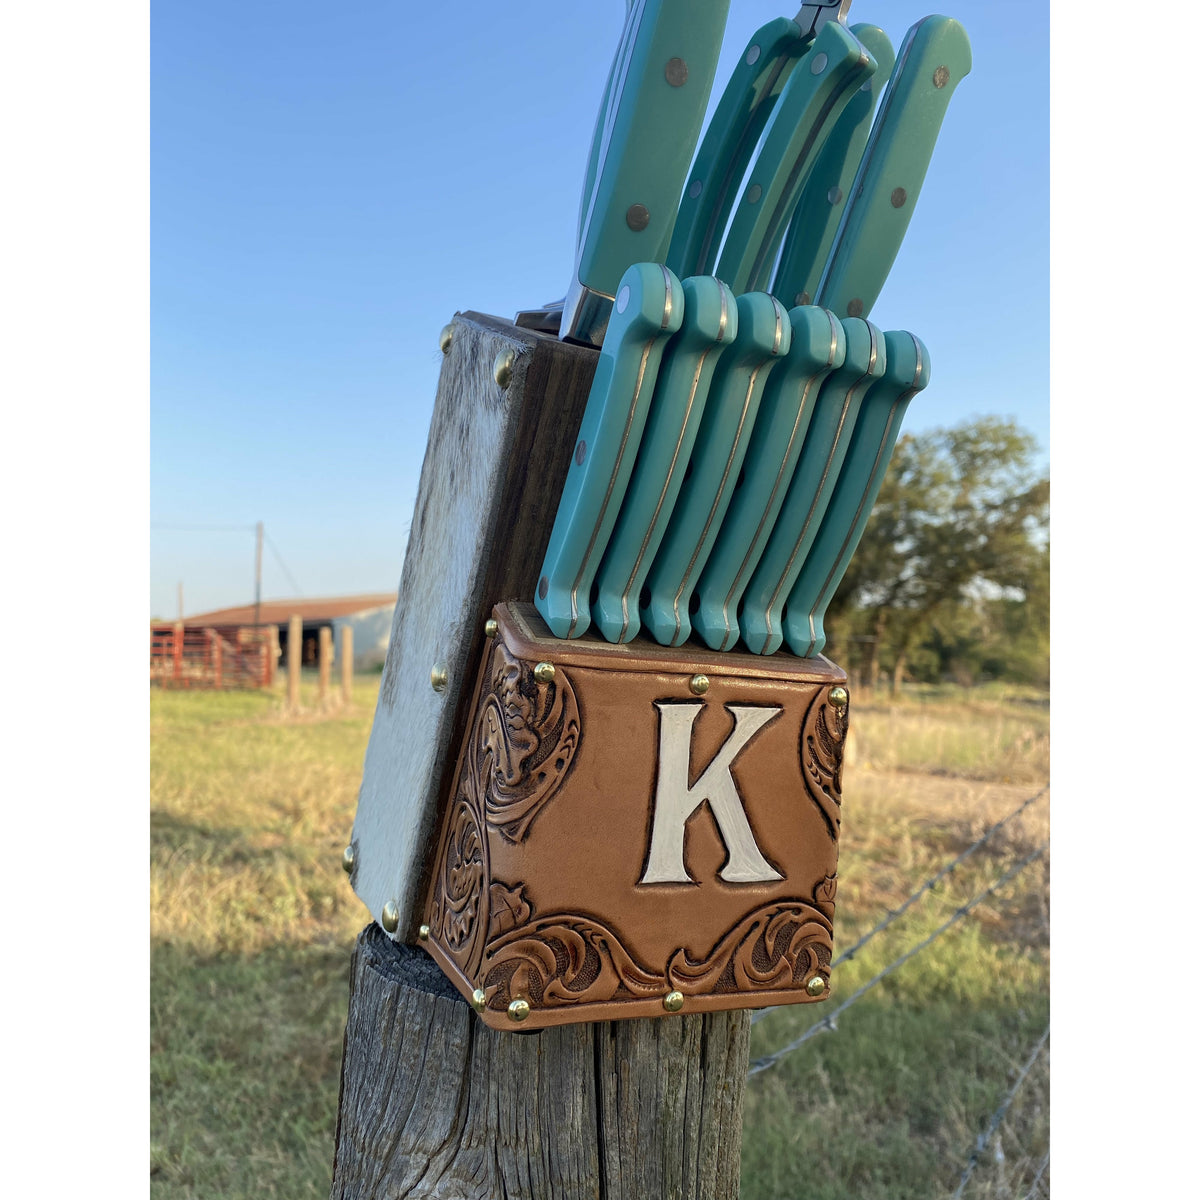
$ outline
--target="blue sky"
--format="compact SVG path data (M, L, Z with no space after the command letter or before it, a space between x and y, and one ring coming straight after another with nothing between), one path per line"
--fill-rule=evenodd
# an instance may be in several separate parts
M504 314L563 295L569 273L586 149L625 10L619 0L578 5L456 3L438 8L382 2L339 5L304 3L160 3L151 10L151 475L150 608L155 615L174 616L180 580L188 613L251 599L255 520L265 522L264 595L312 594L395 590L440 367L437 333L457 309ZM1012 416L1049 450L1049 63L1045 4L960 1L946 10L963 22L973 42L974 70L955 93L906 241L871 318L883 328L909 327L929 344L934 381L910 409L906 429L948 424L981 412ZM710 109L752 31L784 10L762 1L734 0ZM860 0L849 19L883 24L895 43L929 8L906 0Z

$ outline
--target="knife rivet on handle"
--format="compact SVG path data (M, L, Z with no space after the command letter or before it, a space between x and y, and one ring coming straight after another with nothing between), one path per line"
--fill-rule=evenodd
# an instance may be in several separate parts
M945 65L938 66L933 74L933 83L935 88L940 89L946 85L950 77L950 73L948 69Z
M745 61L747 65L754 65L759 59L761 52L761 47L756 44L750 46L745 57Z
M796 306L803 306L811 304L811 295L806 291L802 291L796 295L794 302Z
M827 198L830 205L838 204L843 199L844 195L843 190L836 185L827 192Z
M690 198L695 199L701 195L703 188L703 183L699 180L695 180L689 185L688 194Z
M645 229L649 224L650 216L648 209L643 204L632 204L626 212L626 223L632 231L639 232Z
M849 301L847 305L847 312L848 316L855 317L861 316L863 309L863 304L861 300L856 298Z
M758 202L762 194L762 188L759 184L754 184L746 191L746 198L747 202L753 204Z
M452 342L453 330L451 324L447 324L442 329L439 336L439 344L441 351L444 355L449 353Z
M900 208L905 204L907 197L907 191L902 187L897 187L891 192L890 201L894 208Z
M507 388L511 382L515 355L514 351L510 349L500 351L496 356L493 365L493 375L496 383L503 389Z
M674 87L680 87L687 82L688 74L687 62L679 57L673 57L666 63L665 76L669 84Z
M629 285L625 285L619 290L615 304L617 314L623 314L627 308L631 294Z
M582 465L585 459L587 450L586 441L581 439L577 445L574 456L574 459L577 465Z
M811 64L810 70L813 75L820 75L825 69L828 64L828 56L823 52L816 54Z

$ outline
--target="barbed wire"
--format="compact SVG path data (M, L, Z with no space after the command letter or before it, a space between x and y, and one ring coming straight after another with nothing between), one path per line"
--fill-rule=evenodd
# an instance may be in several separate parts
M863 995L895 970L917 954L969 913L990 894L1006 883L1032 862L1048 850L1048 842L1044 842L1018 862L990 885L954 912L950 918L919 943L892 962L870 980L859 988L832 1012L808 1028L797 1038L778 1050L751 1063L747 1074L751 1077L773 1066L784 1057L798 1048L817 1033L836 1029L836 1018Z
M832 961L831 968L851 959L870 940L888 927L908 910L918 899L951 873L981 847L1003 827L1022 813L1050 790L1047 783L1010 813L988 829L973 843L926 881L895 910L889 910L885 918L863 936L851 947ZM751 1018L751 1025L755 1024L772 1013L787 1006L772 1006L756 1011Z
M1013 1085L993 1115L986 1130L977 1138L975 1148L970 1157L951 1200L960 1200L965 1188L983 1153L995 1135L1017 1093L1041 1052L1048 1038L1050 1030L1048 1025L1029 1055Z
M1050 1158L1050 1154L1048 1150L1040 1164L1036 1172L1029 1191L1024 1200L1036 1200L1040 1182L1049 1164Z

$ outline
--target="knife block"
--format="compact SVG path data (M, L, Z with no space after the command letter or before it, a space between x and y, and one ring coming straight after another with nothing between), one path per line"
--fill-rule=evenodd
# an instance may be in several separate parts
M391 938L423 946L491 1028L529 1030L566 1023L752 1007L825 998L828 990L847 700L844 673L827 659L661 647L646 640L614 646L593 635L568 641L553 638L531 603L598 355L500 319L460 313L443 334L443 364L346 866L356 892Z

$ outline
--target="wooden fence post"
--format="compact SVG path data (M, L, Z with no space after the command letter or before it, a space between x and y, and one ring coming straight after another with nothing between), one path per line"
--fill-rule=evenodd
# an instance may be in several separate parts
M222 640L216 631L209 630L210 647L212 654L213 686L219 690L222 686L223 665L222 660Z
M295 711L299 709L300 701L300 679L303 631L301 615L294 614L289 618L287 656L288 663L287 702L290 710Z
M182 666L184 643L184 625L182 621L177 621L174 626L172 643L173 657L173 680L178 686L182 677Z
M342 703L348 707L352 702L352 697L354 666L353 628L347 624L342 626L340 639Z
M422 1198L553 1200L736 1200L740 1171L741 1117L749 1050L749 1013L741 1010L563 1025L532 1034L490 1030L417 943L418 870L399 881L399 919L386 917L397 941L373 923L360 935L353 960L331 1197L342 1200ZM532 598L596 364L597 354L491 317L458 314L443 336L444 363L358 805L379 803L414 845L433 851L435 797L443 797L463 737L473 680L486 640L483 626L497 601ZM396 863L380 858L380 845L355 841L343 862L360 896L384 873L395 887Z
M327 626L323 626L319 629L318 638L318 704L324 706L328 703L332 656L332 630Z

